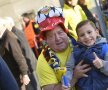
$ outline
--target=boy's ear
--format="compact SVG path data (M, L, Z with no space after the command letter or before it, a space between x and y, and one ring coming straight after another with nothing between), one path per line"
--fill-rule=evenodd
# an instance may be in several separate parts
M96 29L97 36L100 36L99 31L100 30Z

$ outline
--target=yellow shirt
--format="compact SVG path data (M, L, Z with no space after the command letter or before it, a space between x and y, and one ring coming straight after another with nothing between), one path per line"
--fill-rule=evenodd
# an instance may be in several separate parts
M41 87L43 87L45 85L52 84L56 84L60 82L57 80L57 79L53 69L51 68L45 59L43 55L43 53L41 53L38 59L37 64L37 69L36 67L37 71L36 69L38 77ZM56 54L60 61L60 65L61 67L65 67L66 65L67 60L69 59L72 52L72 48L69 46L65 51L58 53L56 53Z
M63 13L64 11L65 20L65 24L66 28L68 28L72 36L77 40L76 28L77 24L83 20L86 20L87 18L81 7L78 5L77 4L74 8L67 6L69 5L64 4Z

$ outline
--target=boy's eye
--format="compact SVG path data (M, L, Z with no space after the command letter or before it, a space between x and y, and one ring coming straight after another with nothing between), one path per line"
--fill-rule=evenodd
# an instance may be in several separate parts
M84 35L85 34L81 34L80 37L83 37Z
M82 37L86 34L81 33L83 34L79 34L79 37Z
M86 32L89 34L92 32L90 31Z

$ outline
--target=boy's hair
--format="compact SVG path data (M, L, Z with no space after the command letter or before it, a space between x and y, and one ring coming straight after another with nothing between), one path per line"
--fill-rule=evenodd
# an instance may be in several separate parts
M92 21L88 20L83 20L85 21L81 21L78 25L77 23L76 32L78 32L78 29L87 24L90 24L96 31L96 26L95 25Z

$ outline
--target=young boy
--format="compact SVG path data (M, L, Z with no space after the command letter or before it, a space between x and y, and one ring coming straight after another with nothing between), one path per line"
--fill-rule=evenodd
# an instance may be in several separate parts
M87 20L80 22L77 26L76 30L78 37L78 43L76 47L75 45L75 47L72 54L70 59L67 64L67 71L66 75L70 81L73 76L75 77L73 72L73 74L72 75L72 70L74 67L74 63L75 65L78 64L82 59L82 63L79 64L89 64L91 66L91 70L89 71L84 75L85 77L80 78L76 84L76 89L79 90L107 90L108 86L108 65L107 67L108 59L108 45L106 39L100 36L98 31L95 26L91 21ZM84 66L83 68L85 68Z

